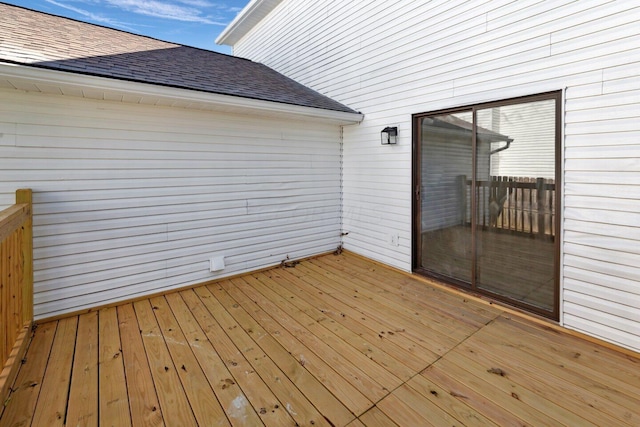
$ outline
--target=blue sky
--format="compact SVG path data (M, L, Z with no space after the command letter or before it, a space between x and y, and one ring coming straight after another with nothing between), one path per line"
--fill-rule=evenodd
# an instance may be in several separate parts
M230 47L216 45L215 40L219 33L230 23L250 0L1 0L5 2L52 14L144 35L163 40L225 53L231 53Z

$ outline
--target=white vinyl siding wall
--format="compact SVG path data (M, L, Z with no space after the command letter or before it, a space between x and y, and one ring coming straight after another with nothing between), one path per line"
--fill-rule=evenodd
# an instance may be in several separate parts
M13 204L16 188L33 188L34 220L35 317L47 317L277 264L288 256L293 259L333 250L340 244L340 164L341 154L339 126L333 124L258 117L56 96L0 89L0 209ZM226 268L217 274L209 272L209 257L225 255Z
M345 248L406 270L411 270L411 114L565 89L564 143L563 265L561 271L561 322L566 326L640 351L640 42L640 3L627 1L556 1L552 2L508 1L406 1L348 2L337 0L285 0L234 46L234 54L259 61L365 114L365 120L359 125L344 128L344 214ZM380 146L379 133L386 126L399 126L399 146ZM398 233L400 246L390 245L388 235Z

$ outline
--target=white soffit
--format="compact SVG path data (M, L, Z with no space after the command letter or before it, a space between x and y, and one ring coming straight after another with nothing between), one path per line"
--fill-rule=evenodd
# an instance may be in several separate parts
M252 0L221 33L215 40L216 44L233 46L239 40L256 25L276 7L280 4L282 0Z
M342 125L358 123L365 117L361 114L336 111L220 94L202 92L193 90L72 73L0 62L0 87L27 91L79 97L97 100L117 101L127 103L176 107L181 108L272 117L288 116L302 119L306 118L334 122Z

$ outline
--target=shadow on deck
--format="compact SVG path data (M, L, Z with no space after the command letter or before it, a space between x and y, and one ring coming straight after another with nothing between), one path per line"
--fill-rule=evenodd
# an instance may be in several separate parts
M519 425L640 425L640 360L490 305L347 253L339 256L329 255L302 262L293 268L278 268L38 325L10 397L4 405L0 426L101 425L105 426L150 425L338 426Z

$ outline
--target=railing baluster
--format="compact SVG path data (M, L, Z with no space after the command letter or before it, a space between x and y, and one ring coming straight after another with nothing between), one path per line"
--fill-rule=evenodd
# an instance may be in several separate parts
M529 188L528 190L529 198L529 207L528 211L529 221L529 232L532 236L534 234L533 219L533 188Z

